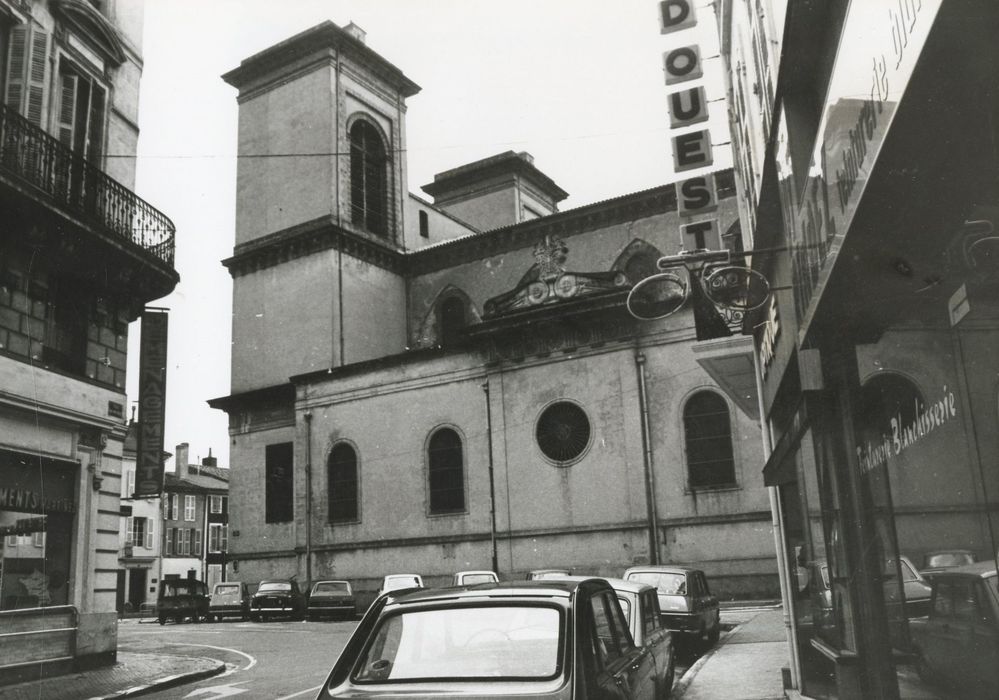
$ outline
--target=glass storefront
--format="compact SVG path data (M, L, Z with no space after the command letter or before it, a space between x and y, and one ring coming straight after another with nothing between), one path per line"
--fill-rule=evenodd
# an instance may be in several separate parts
M78 465L0 449L0 610L66 605L70 601L69 579L71 562L72 536L76 512L74 487L77 482Z

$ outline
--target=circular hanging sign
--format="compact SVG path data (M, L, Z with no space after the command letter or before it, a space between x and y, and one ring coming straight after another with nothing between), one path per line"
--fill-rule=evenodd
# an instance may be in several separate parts
M639 320L653 320L666 317L674 313L684 305L689 294L689 285L684 277L674 272L665 272L650 276L642 280L631 289L626 302L629 313Z
M750 311L762 306L770 296L770 286L765 276L747 267L741 266L722 266L706 270L703 277L703 285L706 296L715 304L734 310Z

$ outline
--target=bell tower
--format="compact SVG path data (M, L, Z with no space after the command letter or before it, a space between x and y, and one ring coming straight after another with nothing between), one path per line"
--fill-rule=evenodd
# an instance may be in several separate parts
M222 78L237 89L239 106L236 229L233 256L224 262L233 278L232 392L237 393L285 383L291 376L402 351L405 346L405 292L401 269L406 194L405 127L406 99L421 89L367 45L364 31L352 23L345 28L326 21L246 59Z

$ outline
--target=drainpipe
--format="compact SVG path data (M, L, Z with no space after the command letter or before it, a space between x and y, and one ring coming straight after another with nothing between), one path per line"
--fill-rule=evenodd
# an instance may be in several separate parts
M489 383L488 379L481 385L485 395L488 445L488 467L490 502L490 534L492 571L498 574L498 556L497 547L496 524L493 447L492 434L491 407Z
M783 605L783 622L790 650L790 664L791 684L794 689L800 689L800 663L798 648L797 630L794 624L794 597L787 567L788 560L783 517L780 505L780 497L777 487L767 487L772 520L772 529L778 565L778 575ZM763 379L759 356L754 347L754 367L764 463L769 459L773 449L772 439L768 421L765 416L763 392Z
M641 416L641 429L643 453L643 463L646 487L647 514L649 533L650 564L659 564L659 543L658 520L655 493L655 482L653 469L648 406L645 372L646 357L636 348L635 359L638 382L638 393Z
M311 590L312 570L312 490L311 457L312 413L307 410L303 415L306 425L306 460L305 464L306 486L305 529L306 549L306 590Z

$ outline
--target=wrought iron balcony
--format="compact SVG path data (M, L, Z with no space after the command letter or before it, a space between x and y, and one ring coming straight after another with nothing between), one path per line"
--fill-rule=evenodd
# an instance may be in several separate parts
M175 249L175 227L170 219L126 187L80 156L6 105L0 105L0 172L11 175L34 188L53 204L107 233L137 246L172 267Z

